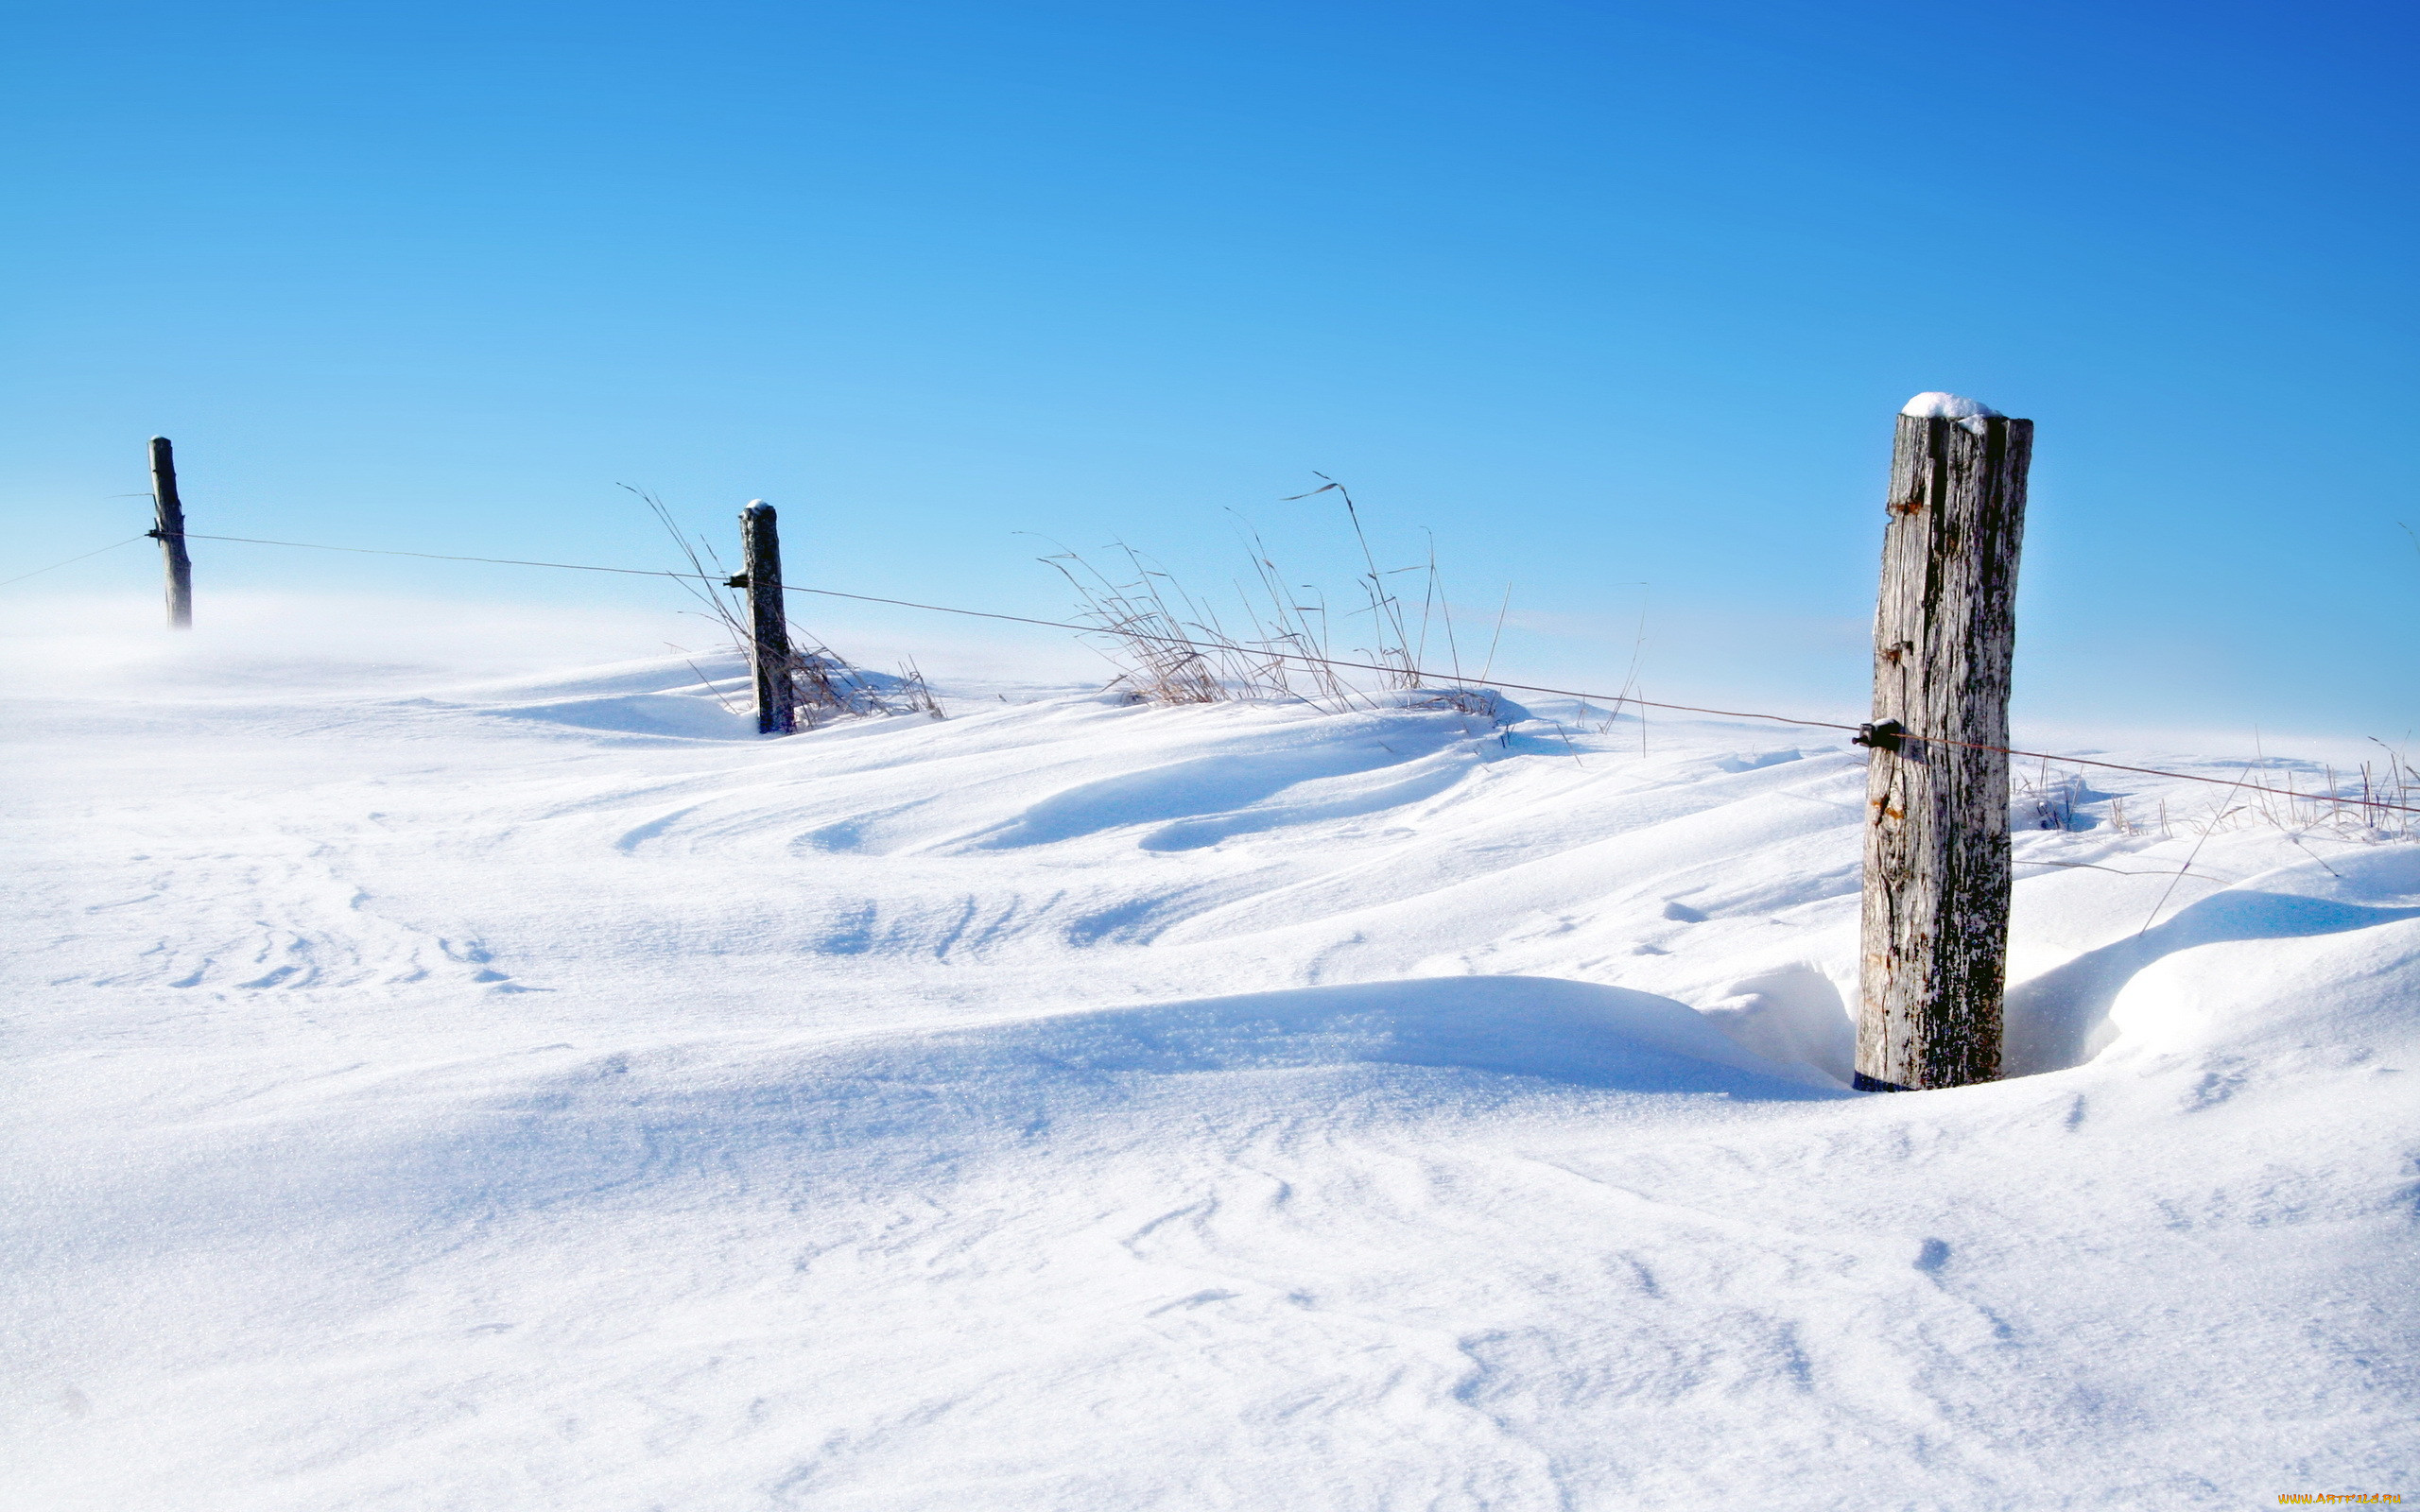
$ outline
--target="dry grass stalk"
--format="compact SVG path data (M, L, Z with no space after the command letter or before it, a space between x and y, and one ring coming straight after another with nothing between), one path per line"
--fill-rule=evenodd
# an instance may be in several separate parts
M2420 771L2410 755L2373 738L2383 759L2362 763L2358 782L2326 765L2312 772L2265 758L2256 761L2232 799L2220 801L2209 822L2224 829L2274 828L2293 836L2308 835L2359 842L2420 839L2420 815L2408 811L2420 805ZM2319 778L2307 787L2300 779L2307 775Z
M1119 584L1076 552L1066 550L1040 558L1063 576L1079 597L1078 620L1094 626L1114 648L1113 659L1126 665L1109 686L1123 686L1139 700L1171 704L1210 703L1230 696L1222 683L1222 672L1233 676L1237 668L1219 665L1239 656L1243 649L1217 632L1167 574L1150 566L1132 547L1117 541L1112 548L1125 557L1133 579ZM1184 612L1167 601L1173 593Z
M2049 761L2045 759L2038 772L2030 777L2018 772L2014 807L2029 818L2031 829L2066 831L2077 828L2077 808L2088 792L2081 772L2054 771ZM2113 811L2113 825L2122 824L2122 799L2118 799L2118 808Z
M1321 474L1322 485L1295 500L1335 491L1342 502L1361 560L1355 590L1360 607L1336 614L1321 588L1290 579L1256 528L1238 519L1239 535L1252 565L1251 577L1234 584L1248 630L1230 631L1216 610L1192 596L1164 569L1121 541L1109 548L1123 563L1114 576L1064 546L1041 559L1063 576L1078 595L1078 618L1095 627L1103 651L1121 670L1111 683L1142 701L1186 705L1236 698L1299 701L1336 711L1376 707L1409 694L1426 695L1403 706L1458 711L1495 721L1500 716L1497 695L1464 679L1432 541L1426 563L1381 570L1357 505L1343 486ZM1442 687L1421 675L1422 660L1433 631L1440 628L1454 673ZM1392 576L1424 573L1425 590L1416 624L1408 602L1390 586ZM1370 644L1335 647L1340 623L1365 620ZM1350 668L1334 664L1339 660L1368 664Z

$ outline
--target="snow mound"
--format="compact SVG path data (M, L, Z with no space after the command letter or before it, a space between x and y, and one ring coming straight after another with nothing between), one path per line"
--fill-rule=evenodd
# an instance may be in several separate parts
M2002 413L1974 399L1941 391L1927 391L1914 396L1902 407L1901 415L1915 418L1941 418L1954 420L1998 417Z
M2239 942L2279 941L2369 931L2420 918L2420 849L2398 847L2325 862L2306 862L2256 876L2197 899L2158 922L2076 955L2066 964L2014 986L2007 1004L2006 1072L2014 1075L2033 1074L2081 1064L2115 1044L2130 1029L2138 1041L2176 1034L2181 1022L2170 1010L2118 1012L2120 1001L2133 1001L2138 976L2183 952L2207 961L2226 954L2204 949ZM2242 1024L2243 1032L2256 1032L2264 1025L2298 1034L2311 1032L2311 1007L2305 994L2289 994L2262 1001L2261 1024Z

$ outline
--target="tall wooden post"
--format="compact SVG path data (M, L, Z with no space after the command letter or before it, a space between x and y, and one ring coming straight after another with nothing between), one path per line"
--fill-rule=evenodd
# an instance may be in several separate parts
M191 566L184 535L185 525L177 487L171 441L164 437L153 437L148 443L155 504L155 527L149 534L161 541L165 562L167 622L172 628L190 628L192 624Z
M733 586L745 586L749 592L752 640L752 654L759 730L763 733L786 734L795 731L795 697L791 646L788 639L775 508L759 499L743 510L744 574Z
M1863 862L1862 967L1856 1085L1863 1090L1902 1091L1959 1086L1998 1076L2011 873L2007 758L2005 747L2014 641L2013 617L2033 422L2003 416L1973 401L1933 392L1913 399L1898 418L1876 627L1874 725L1858 739L1871 747Z

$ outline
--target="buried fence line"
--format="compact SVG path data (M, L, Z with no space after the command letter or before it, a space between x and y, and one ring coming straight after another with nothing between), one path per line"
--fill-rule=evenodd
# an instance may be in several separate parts
M1625 704L1668 711L1765 721L1793 727L1869 733L1872 727L1771 713L1732 710L1648 699L1633 694L1614 695L1470 676L1252 647L1256 653L1289 661L1357 670L1408 673L1443 686L1458 683L1577 698L1617 709ZM483 564L591 572L729 585L728 579L707 574L421 552L186 532L186 539ZM1106 634L1100 627L786 583L784 592L998 621L1091 635ZM2008 755L2236 788L2250 785L2238 779L2219 778L2016 747L1994 747ZM1229 649L1218 643L1123 629L1115 633L1208 651ZM2420 814L2420 806L2330 794L2327 802ZM1966 744L1913 731L1898 731L1900 740L1956 746Z
M1527 684L1484 676L1429 674L1402 644L1371 653L1392 661L1360 662L1241 642L1161 609L1155 624L1218 637L1202 641L1108 616L1089 625L783 583L775 508L758 499L742 513L744 569L733 576L209 535L186 531L167 438L150 440L158 539L166 560L169 624L191 627L190 539L656 577L746 591L748 624L725 614L750 656L760 733L787 734L797 730L797 657L789 640L785 593L800 593L1059 629L1185 650L1174 662L1210 676L1210 653L1380 673L1391 687L1495 688L1679 712L1847 731L1871 752L1862 827L1860 984L1855 1084L1862 1090L1899 1091L1961 1086L1997 1078L2014 860L2009 826L2009 758L2015 756L2242 789L2251 768L2234 781L2007 747L2015 596L2033 425L1962 397L1931 391L1910 400L1896 420L1876 625L1872 719L1860 726ZM2365 765L2362 799L2325 796L2337 807L2420 814L2420 806L2369 798Z

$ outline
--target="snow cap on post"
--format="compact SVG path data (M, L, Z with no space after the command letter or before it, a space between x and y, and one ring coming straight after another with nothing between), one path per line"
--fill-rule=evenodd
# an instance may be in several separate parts
M1936 418L1963 420L1980 417L1998 418L2001 412L1975 399L1941 391L1928 391L1915 395L1899 411L1904 416L1927 419Z
M2002 418L2001 412L1975 399L1941 391L1929 391L1913 396L1901 410L1902 417L1926 420L1945 418L1969 433L1979 437L1986 433L1989 419Z

